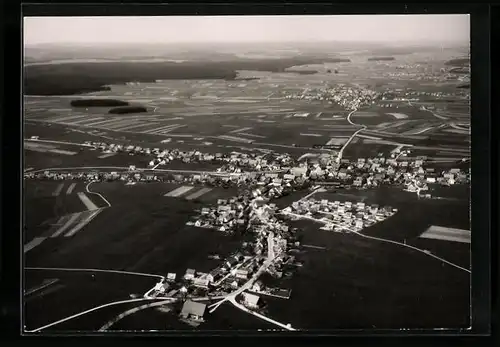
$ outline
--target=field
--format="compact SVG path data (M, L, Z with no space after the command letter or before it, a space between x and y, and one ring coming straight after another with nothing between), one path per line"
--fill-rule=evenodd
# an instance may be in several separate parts
M110 302L130 299L130 294L142 294L154 285L157 279L139 276L109 273L45 270L27 269L25 278L26 290L37 285L47 278L60 280L46 289L25 297L25 325L27 330L34 329L66 317ZM98 311L94 316L84 317L76 321L71 321L58 327L46 331L77 330L94 330L99 328L99 320L111 319L115 315L126 309L126 305L122 305L119 309L115 307L111 307L107 310ZM67 267L62 262L61 267ZM77 321L78 325L72 325Z
M213 264L206 258L210 252L222 252L235 246L239 240L217 234L209 230L190 227L184 225L200 206L203 202L212 201L222 197L229 197L235 193L225 189L214 190L195 200L187 200L180 198L171 198L162 196L177 187L172 184L148 184L124 187L122 183L103 183L93 185L92 189L106 196L112 207L106 209L82 230L70 238L59 238L49 239L26 254L26 264L48 267L64 266L79 268L98 268L105 264L110 268L132 271L143 271L156 273L183 272L188 268L193 266L201 271L210 269ZM200 242L205 245L207 249L197 249ZM92 258L86 257L90 249L94 253Z

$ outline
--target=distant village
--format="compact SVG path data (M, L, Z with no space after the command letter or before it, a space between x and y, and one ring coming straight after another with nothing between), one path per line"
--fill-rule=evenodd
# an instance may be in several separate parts
M257 186L266 191L262 194L275 195L317 183L337 187L362 189L384 185L396 185L415 192L428 190L428 184L439 184L443 185L466 184L470 183L470 168L464 171L457 161L457 167L449 169L441 169L428 165L426 155L407 158L411 151L398 149L388 157L381 155L371 158L359 158L355 160L344 158L338 162L333 154L322 154L314 158L307 158L301 162L287 154L272 153L262 154L250 154L237 152L227 153L203 153L199 150L185 151L174 149L167 150L143 148L136 146L126 146L96 142L86 142L86 146L99 149L105 153L112 151L151 156L149 168L137 168L131 165L128 170L118 171L74 170L49 170L42 172L24 172L25 179L74 179L100 181L123 181L128 183L141 182L188 182L218 186ZM162 172L160 166L175 161L187 163L209 162L220 166L213 171L201 171L189 174Z

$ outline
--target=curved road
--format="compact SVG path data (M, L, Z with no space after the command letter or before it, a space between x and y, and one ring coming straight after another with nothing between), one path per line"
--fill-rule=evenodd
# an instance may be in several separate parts
M26 330L25 332L31 333L34 332L38 332L45 329L53 326L70 320L94 311L96 311L103 308L122 304L149 300L153 300L155 299L145 298L140 298L136 299L132 299L113 302L95 307L93 308L76 314L62 319L57 321L38 328L33 330Z
M109 208L110 206L111 208L111 203L99 193L95 192L91 192L89 189L89 186L96 181L91 181L86 185L86 189L87 193L96 195L100 197L103 201L105 201Z
M171 302L175 299L167 299L165 300L164 300L152 303L148 303L125 311L103 325L99 330L100 332L104 331L108 329L119 321L128 316L137 312L150 308L163 305Z
M448 120L448 118L443 116L438 115L434 112L428 109L424 106L421 107L424 109L424 110L429 112L434 116L439 119L444 120Z
M343 152L345 149L358 133L359 133L367 128L367 126L363 125L357 124L351 121L350 117L351 117L353 113L357 111L357 109L351 111L347 117L347 121L352 125L357 126L359 126L363 127L354 132L351 136L346 142L340 150L337 157L337 162L341 162L340 161L342 158Z

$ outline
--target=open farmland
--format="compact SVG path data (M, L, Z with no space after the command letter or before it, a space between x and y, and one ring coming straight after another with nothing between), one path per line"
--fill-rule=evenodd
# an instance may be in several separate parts
M271 43L258 47L242 45L143 47L145 51L121 52L119 48L56 50L37 58L28 57L24 69L24 207L25 323L28 331L97 306L122 300L120 305L104 307L41 330L50 333L94 331L127 310L174 296L176 303L132 312L108 329L112 332L146 330L186 331L296 329L467 329L470 325L470 131L469 88L458 87L470 83L469 74L445 63L464 54L453 49L415 47L399 48L329 42L296 47ZM352 213L346 205L336 211L320 200L365 203L367 207ZM321 230L316 209L334 216L336 231ZM185 304L190 315L183 321L178 319L187 298L213 306L198 315L196 305ZM292 219L277 210L296 205L305 218ZM259 295L260 307L251 306L254 299L240 293ZM271 296L278 291L291 293L288 299ZM195 270L192 279L184 276L189 268ZM383 206L397 208L392 216ZM169 285L158 281L165 276Z
M26 254L26 266L58 267L62 265L77 268L100 268L104 262L112 269L153 273L182 272L191 267L206 271L210 270L211 263L206 259L209 254L214 252L229 253L239 240L209 230L185 226L185 224L200 206L201 201L208 202L224 197L229 197L235 193L224 189L214 190L199 199L187 200L180 197L165 197L164 195L177 188L172 184L153 184L130 186L125 186L121 183L103 183L94 185L91 188L107 197L112 206L104 210L89 224L81 231L71 237L49 239ZM93 254L92 259L86 256L91 249ZM203 250L199 249L200 242L207 247Z
M157 279L149 277L112 273L103 273L87 271L65 271L34 269L27 268L26 273L26 281L36 287L46 279L57 279L57 282L43 289L25 296L25 325L28 330L37 328L74 314L111 302L130 299L130 293L141 294L153 286ZM77 322L69 321L62 330L96 330L100 327L97 322L112 318L118 312L127 308L127 303L119 307L111 307L107 310L97 311L93 317L82 317L78 323L86 322L85 326L81 324L73 325ZM25 287L28 291L31 286ZM59 327L55 331L61 331ZM92 295L87 294L92 291Z

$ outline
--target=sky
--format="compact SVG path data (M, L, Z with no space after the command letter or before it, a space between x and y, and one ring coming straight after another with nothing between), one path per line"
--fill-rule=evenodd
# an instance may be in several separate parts
M133 43L144 42L148 43L233 42L286 42L297 41L395 42L469 42L470 24L469 15L354 15L320 16L177 16L151 17L24 17L24 41L26 45L45 43Z

